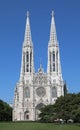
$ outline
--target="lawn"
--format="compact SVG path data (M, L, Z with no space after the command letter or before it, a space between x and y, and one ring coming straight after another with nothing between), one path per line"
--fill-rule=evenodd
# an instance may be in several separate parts
M9 122L7 123L0 123L0 130L80 130L80 125L78 124L79 125L75 124L76 125L72 124L74 125L70 124L64 125L60 125L58 124L59 125L55 124L50 123L52 124L46 123L36 123L30 122L32 123L28 122L23 122L25 123L19 122L14 123L16 122Z

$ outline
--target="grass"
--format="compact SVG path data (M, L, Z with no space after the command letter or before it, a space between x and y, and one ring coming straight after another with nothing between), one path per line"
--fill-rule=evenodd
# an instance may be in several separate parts
M48 123L42 123L30 122L32 123L28 122L9 122L7 123L3 122L5 123L0 122L0 130L80 130L80 125L74 124L66 124L60 125L54 124L50 123L52 124Z

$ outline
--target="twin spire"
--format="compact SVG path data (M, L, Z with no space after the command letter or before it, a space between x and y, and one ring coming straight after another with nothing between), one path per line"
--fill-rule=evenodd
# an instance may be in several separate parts
M24 46L28 45L32 45L32 40L31 33L30 24L29 15L29 11L27 11L27 15L26 26L24 40ZM50 34L49 45L55 45L57 43L57 39L56 30L54 16L54 11L52 11L52 16L51 23Z
M52 11L51 26L50 31L49 46L51 48L48 48L48 67L47 72L60 72L61 74L60 67L60 62L59 53L59 49L57 48L56 50L55 47L58 47L57 44L58 43L57 40L56 30L54 16L54 12ZM30 25L29 12L27 11L26 27L25 32L24 39L23 48L27 48L25 49L24 50L23 56L22 67L23 65L21 72L34 72L34 64L33 49L33 45L32 41L31 32Z

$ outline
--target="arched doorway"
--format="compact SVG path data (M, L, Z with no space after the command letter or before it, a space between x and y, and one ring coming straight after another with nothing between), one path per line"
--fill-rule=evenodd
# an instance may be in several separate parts
M27 111L29 110L25 111L24 116L24 118L26 121L29 120L29 111Z
M45 106L43 103L41 103L37 105L35 109L35 120L39 120L40 118L39 119L39 114L42 112L39 110Z

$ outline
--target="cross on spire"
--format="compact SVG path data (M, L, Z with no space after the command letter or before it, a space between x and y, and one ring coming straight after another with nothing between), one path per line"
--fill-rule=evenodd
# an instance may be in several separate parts
M29 11L27 11L27 17L29 17Z
M54 11L52 9L52 18L54 15Z

